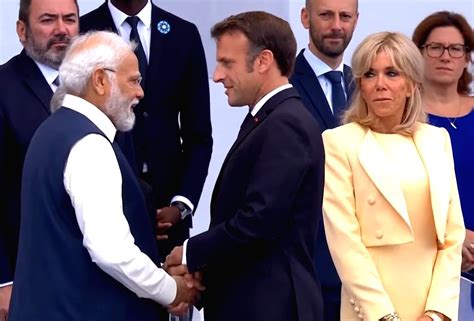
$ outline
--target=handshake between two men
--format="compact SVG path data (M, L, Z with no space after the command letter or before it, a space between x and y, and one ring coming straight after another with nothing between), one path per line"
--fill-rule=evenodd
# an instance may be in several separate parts
M176 297L172 304L168 307L168 311L170 314L183 316L189 309L192 306L200 299L200 294L205 288L202 284L202 272L198 272L190 273L186 265L183 264L183 246L176 246L166 258L163 268L175 279L177 286L177 290Z

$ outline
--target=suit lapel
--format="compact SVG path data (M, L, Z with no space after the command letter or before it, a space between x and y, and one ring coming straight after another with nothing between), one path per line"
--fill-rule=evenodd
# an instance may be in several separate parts
M304 57L303 53L303 49L298 56L296 60L295 67L295 73L299 76L302 88L305 91L311 102L311 106L306 106L314 109L314 112L318 113L325 124L327 128L332 128L336 126L336 121L325 96L321 86L314 72L309 64Z
M27 53L23 50L20 55L21 58L20 71L23 76L23 80L26 85L37 97L42 103L42 107L46 110L48 114L51 114L50 107L50 103L53 93L53 92L40 70L34 61L25 54Z
M238 147L248 136L252 131L265 121L268 116L275 108L285 100L291 97L298 96L297 92L292 88L281 91L274 96L269 99L262 107L254 117L255 122L254 125L244 130L246 131L240 135L234 143L228 153L222 167L223 169L225 166L227 161L230 157L235 151Z
M452 180L450 168L450 165L446 157L440 157L440 155L445 155L444 147L445 145L441 143L441 139L436 139L422 127L414 133L414 141L427 172L429 180L431 202L436 229L439 240L444 240L444 235L442 235L445 228L450 198L451 196L451 184Z
M344 71L344 78L345 86L346 90L347 100L348 105L350 105L352 98L354 92L355 86L353 78L352 69L348 66L346 65L345 64L343 69Z
M269 99L262 107L254 117L255 121L254 125L245 129L245 132L241 133L233 144L225 158L215 184L211 200L211 214L215 203L215 199L217 195L219 190L222 177L229 160L231 156L235 151L246 139L252 131L253 131L264 122L274 109L279 105L285 100L292 97L300 97L294 88L290 88L282 91L278 93Z
M157 28L158 22L164 19L161 13L159 8L152 4L152 15L150 29L151 27L150 51L149 62L147 72L147 81L145 85L147 89L146 92L151 93L153 92L153 88L147 88L150 86L156 87L157 80L156 77L163 77L163 74L160 72L149 72L149 70L160 70L164 69L159 67L161 62L163 61L162 56L164 51L163 50L166 45L165 43L166 35L159 32ZM174 32L173 31L173 26L171 26L170 33Z
M98 9L98 16L101 18L94 21L94 30L103 30L110 31L115 33L119 33L116 27L111 14L108 8L107 2L104 2Z
M406 202L403 193L400 182L391 164L392 160L388 158L374 136L372 131L368 129L359 149L358 157L361 165L364 169L369 177L380 192L411 229L411 223L408 215Z

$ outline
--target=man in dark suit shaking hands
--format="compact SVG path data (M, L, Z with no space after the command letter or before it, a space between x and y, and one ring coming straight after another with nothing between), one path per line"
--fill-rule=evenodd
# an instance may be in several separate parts
M188 239L183 246L175 248L167 258L165 265L172 274L201 272L206 289L201 296L206 321L313 321L322 319L322 299L312 260L315 236L321 215L324 156L319 127L302 103L299 95L287 80L292 70L296 51L296 42L288 22L265 12L248 12L229 17L214 26L211 33L217 44L217 64L213 77L214 81L223 83L230 106L249 106L249 112L242 125L238 136L224 161L214 189L211 206L211 223L208 231Z
M301 96L304 104L319 124L321 131L338 126L342 115L350 102L353 90L351 68L343 63L343 54L351 39L358 20L358 0L306 0L305 6L301 11L301 20L304 27L309 30L309 41L308 48L301 50L296 59L294 72L290 80ZM324 311L324 321L339 321L341 283L329 253L323 225L321 224L319 229L314 260L318 276L321 282L325 310Z
M180 245L188 237L191 224L191 215L197 206L207 174L212 148L209 91L209 81L204 52L199 33L195 25L157 7L149 0L109 0L80 19L81 32L92 30L108 30L118 33L122 38L136 42L138 46L135 52L139 61L140 72L143 78L144 98L135 110L136 124L131 137L118 137L118 141L131 163L135 164L142 181L151 186L151 204L153 214L158 208L158 232L167 236L160 236L159 252L164 257L175 245Z
M78 9L76 0L19 0L19 17L17 23L17 35L24 48L21 53L13 57L6 63L0 67L0 320L4 320L7 315L16 263L20 217L20 202L21 180L24 157L31 139L37 128L50 114L49 104L57 85L58 68L62 61L71 38L78 33Z

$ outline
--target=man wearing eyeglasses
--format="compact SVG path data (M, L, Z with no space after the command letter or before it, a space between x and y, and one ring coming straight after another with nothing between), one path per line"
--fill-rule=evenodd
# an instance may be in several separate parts
M182 277L170 276L160 267L155 239L148 217L144 199L135 174L114 139L117 130L130 131L135 121L133 110L143 96L137 59L133 52L133 46L115 34L106 31L84 34L73 42L59 70L61 84L52 99L53 113L38 130L32 140L25 158L22 186L22 218L18 257L9 321L35 320L40 321L84 320L91 321L113 320L118 321L157 321L159 304L168 307L184 302L193 303L198 289L188 287Z

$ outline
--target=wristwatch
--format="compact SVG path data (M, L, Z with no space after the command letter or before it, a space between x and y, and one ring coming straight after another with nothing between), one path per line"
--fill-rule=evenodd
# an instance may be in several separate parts
M181 217L181 221L182 220L186 217L191 214L191 210L189 209L187 205L180 201L176 201L171 204L171 205L176 207L179 209Z
M443 321L443 317L442 319L438 314L433 311L426 311L424 314L431 318L434 321Z

